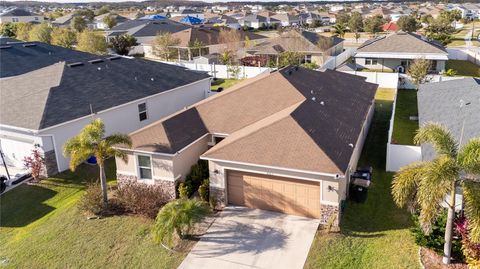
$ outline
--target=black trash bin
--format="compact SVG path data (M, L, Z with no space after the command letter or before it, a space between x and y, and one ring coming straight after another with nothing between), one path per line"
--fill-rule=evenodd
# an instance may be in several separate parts
M351 199L356 202L361 203L365 202L367 198L368 194L368 188L361 186L352 184L351 186L350 195Z

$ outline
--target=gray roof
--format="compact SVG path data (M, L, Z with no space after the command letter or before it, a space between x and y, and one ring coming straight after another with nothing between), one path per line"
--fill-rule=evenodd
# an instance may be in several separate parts
M0 17L9 16L39 16L39 15L26 10L24 9L16 8L14 9L9 11L3 12L5 13L0 14Z
M446 126L452 133L459 142L463 123L465 119L463 140L462 144L474 137L480 137L480 80L473 78L466 78L434 83L429 83L421 85L418 94L418 102L419 120L420 126L428 122L437 122ZM426 160L430 160L435 156L435 152L430 145L422 145L422 157ZM462 105L470 102L470 105Z
M187 70L181 67L134 58L132 59L86 54L90 57L83 57L83 65L75 66L68 66L72 61L68 59L62 60L37 68L32 71L16 76L0 79L0 124L37 130L49 127L85 116L90 115L90 104L93 111L97 112L156 94L198 81L210 77L206 74ZM63 50L59 47L43 44L42 48L47 46L50 51ZM42 58L30 58L32 64L39 66L35 61ZM19 43L11 46L28 50ZM29 55L16 54L20 61L25 61L21 58ZM3 50L0 65L4 65L4 53ZM88 61L100 58L101 61L94 63Z
M190 27L185 25L168 19L164 20L136 19L138 20L133 20L127 21L114 27L107 31L106 31L108 36L115 36L121 34L127 33L135 37L147 37L156 36L158 33L163 32L174 33L190 28Z
M428 39L416 34L403 32L392 33L392 34L371 39L362 44L357 50L357 52L369 52L392 53L427 53L448 54L444 47L439 43Z
M92 57L92 54L69 49L61 47L53 46L39 42L21 42L14 44L7 44L0 48L1 57L0 58L0 78L15 76L48 66L61 61L75 62L84 60Z

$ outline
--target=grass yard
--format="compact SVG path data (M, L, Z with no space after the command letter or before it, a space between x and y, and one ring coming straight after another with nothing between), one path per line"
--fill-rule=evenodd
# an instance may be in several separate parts
M415 244L409 230L412 225L410 215L407 211L397 208L394 204L390 192L392 173L385 172L385 158L388 128L393 100L393 90L381 89L377 92L375 114L360 161L360 165L370 165L374 167L374 177L372 186L369 191L367 201L363 204L347 201L341 224L341 233L326 234L322 231L317 232L304 268L353 268L357 269L366 268L419 268L418 248Z
M398 91L393 132L392 139L392 143L396 144L405 145L414 145L413 139L418 128L418 121L410 120L410 116L418 116L417 98L417 94L416 90L405 90L401 89Z
M217 80L211 82L211 89L212 91L216 91L219 89L217 88L223 87L224 90L238 83L243 80L235 79L225 79L217 78Z
M96 166L83 165L74 173L66 172L35 185L24 184L1 196L0 197L0 260L4 262L1 268L160 268L176 268L184 258L184 254L170 254L163 248L152 241L149 230L152 221L137 216L117 216L94 220L88 220L77 208L76 203L82 195L86 181L91 181L97 178L98 171ZM107 164L107 177L112 184L115 176L115 165L113 160L109 160Z
M480 77L480 66L474 64L468 61L458 60L448 60L446 63L446 69L452 69L456 71L458 76L465 76Z

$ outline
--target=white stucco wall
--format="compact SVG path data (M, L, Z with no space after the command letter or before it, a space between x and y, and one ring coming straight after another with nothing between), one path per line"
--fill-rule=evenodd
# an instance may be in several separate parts
M104 121L107 135L117 132L128 134L140 128L171 114L188 106L206 98L208 90L210 89L210 78L166 92L160 94L135 101L118 107L95 114L93 118L100 118ZM92 117L86 117L64 124L41 130L36 136L54 136L54 146L58 163L59 171L67 170L69 159L62 155L63 149L63 144L70 138L78 134L81 129L92 120ZM147 102L147 109L148 119L140 122L138 112L138 103Z
M4 16L0 17L0 23L15 22L40 22L40 23L44 21L44 17L40 15L36 16ZM16 19L14 22L14 18Z

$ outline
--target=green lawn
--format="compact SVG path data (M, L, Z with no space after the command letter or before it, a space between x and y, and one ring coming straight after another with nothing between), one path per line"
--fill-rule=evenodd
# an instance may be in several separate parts
M480 77L480 66L474 64L468 61L456 60L448 60L446 63L446 69L452 69L456 71L458 76L465 76Z
M152 221L140 217L130 216L117 216L96 220L88 220L77 208L76 203L83 193L85 182L97 178L97 168L84 165L75 173L66 172L44 181L37 185L22 185L0 197L0 259L8 262L1 268L160 268L176 268L184 258L184 254L170 254L163 248L152 241L149 231ZM112 182L115 176L115 165L113 160L108 160L107 178Z
M414 145L413 140L415 133L418 128L418 121L410 120L410 116L418 116L417 99L417 94L416 90L406 90L400 89L397 95L397 99L395 115L393 132L392 139L392 143L396 144L405 145Z
M213 81L212 80L211 89L213 91L217 91L219 87L223 87L224 90L238 83L243 80L233 79L223 79L217 78L217 80Z
M359 165L370 165L374 167L374 177L372 186L369 191L367 201L362 204L348 201L341 221L341 233L326 234L322 231L317 232L304 268L353 268L357 269L366 268L419 268L418 248L415 244L409 230L412 225L409 213L396 207L393 202L390 192L392 173L385 173L385 156L388 130L391 113L393 94L383 89L377 96L377 101L375 114Z

